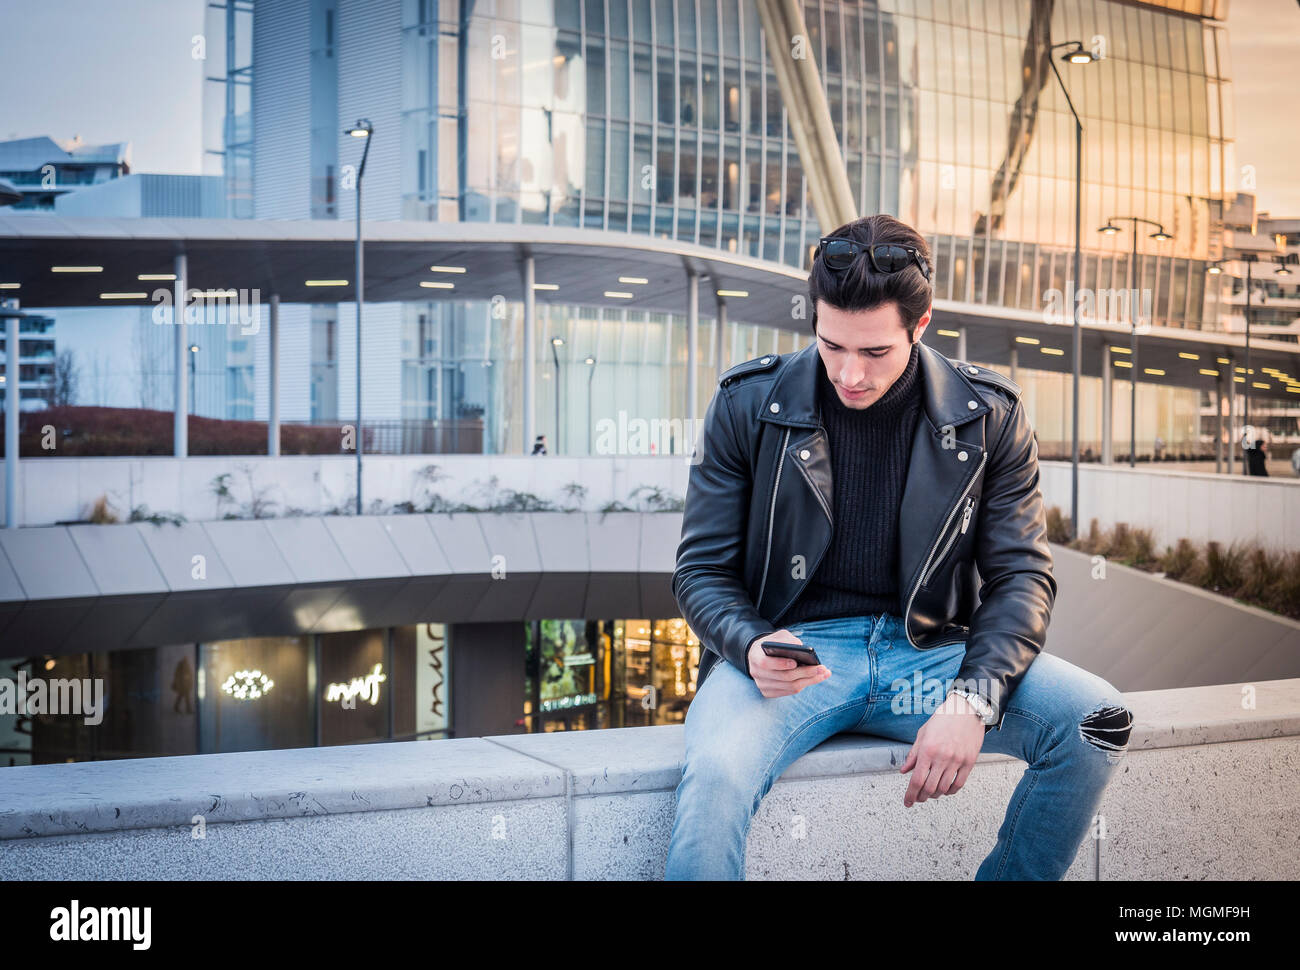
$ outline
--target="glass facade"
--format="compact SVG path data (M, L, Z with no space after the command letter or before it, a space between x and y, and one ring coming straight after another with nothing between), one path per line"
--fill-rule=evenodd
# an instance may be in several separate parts
M1040 44L1079 39L1099 60L1085 67L1060 67L1085 126L1083 245L1091 252L1083 282L1104 287L1125 278L1130 239L1093 234L1110 215L1131 214L1160 221L1174 234L1169 244L1140 237L1144 284L1165 295L1159 322L1199 326L1212 224L1233 169L1225 34L1216 22L1115 0L929 0L904 2L805 2L809 52L817 61L859 212L894 214L931 238L944 271L938 298L1038 309L1047 284L1065 280L1059 260L1073 233L1073 123ZM818 231L807 203L806 184L754 8L741 2L556 0L553 21L533 21L552 5L477 4L461 38L458 4L404 3L403 217L571 225L673 238L804 267Z
M578 620L542 620L526 624L526 669L523 724L529 733L626 727L682 723L696 688L701 645L682 617L654 619Z
M925 233L936 255L936 300L1043 311L1072 275L1074 128L1044 45L1077 39L1099 59L1085 66L1058 65L1085 127L1082 196L1085 288L1151 290L1151 324L1193 328L1218 326L1206 312L1206 265L1216 252L1225 184L1232 181L1231 78L1222 23L1155 6L1106 0L941 0L806 1L807 52L817 61L858 211L891 213ZM558 0L553 4L459 4L403 0L401 218L582 227L671 238L805 268L818 234L799 158L755 8L737 0ZM684 389L684 321L668 315L539 305L537 416L552 452L583 454L591 423L578 420L590 395L591 415L615 417L647 375L659 370L657 414L669 413ZM486 451L520 451L517 350L518 304L489 308L434 302L404 307L401 416L447 419L484 409ZM764 334L732 322L726 363L806 345L808 335ZM1139 232L1137 266L1130 267L1131 235L1095 232L1110 217L1124 214L1160 221L1174 238L1160 243ZM711 322L701 319L701 409L713 388ZM1027 358L1016 376L1023 385L1039 380ZM550 349L553 334L564 337L557 368ZM743 320L743 301L732 301L731 318Z
M50 711L0 714L0 766L445 738L456 736L451 712L454 671L447 624L429 622L407 626L292 637L258 637L96 653L0 660L0 678L30 686L34 678L102 679L102 721L88 726L80 715ZM499 669L523 670L523 678L491 697L509 705L508 721L525 734L682 723L696 690L701 645L682 617L614 619L548 619L519 622L524 663ZM496 649L484 643L470 642L469 651Z
M367 743L376 741L432 739L450 737L450 668L446 626L438 622L418 625L311 636L249 638L117 651L0 660L0 678L14 684L63 679L102 681L102 721L88 724L82 715L30 708L0 714L0 766Z
M251 218L253 214L253 140L255 136L252 107L254 0L211 0L204 8L204 37L206 61L213 67L205 73L203 96L203 125L204 171L209 174L223 174L228 216L236 218Z

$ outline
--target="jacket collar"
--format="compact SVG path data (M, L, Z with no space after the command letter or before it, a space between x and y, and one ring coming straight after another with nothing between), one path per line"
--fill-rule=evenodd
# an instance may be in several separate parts
M955 427L985 414L992 410L975 384L947 357L926 345L923 340L918 345L918 377L923 381L923 411L936 434L942 434L945 426ZM758 419L778 424L812 428L822 427L817 394L817 371L823 367L816 341L784 360L759 408Z

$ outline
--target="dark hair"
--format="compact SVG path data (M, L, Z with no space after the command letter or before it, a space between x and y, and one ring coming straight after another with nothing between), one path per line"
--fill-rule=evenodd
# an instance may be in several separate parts
M914 339L915 329L920 319L932 304L933 288L915 264L899 272L883 275L875 271L866 255L861 255L845 270L835 271L826 267L820 257L815 258L809 276L809 294L812 307L812 329L816 334L817 300L823 300L832 306L849 311L873 309L891 301L896 304L910 341ZM841 226L827 235L832 238L848 238L863 244L897 243L917 249L932 268L933 262L929 248L923 236L911 227L886 213L861 218Z

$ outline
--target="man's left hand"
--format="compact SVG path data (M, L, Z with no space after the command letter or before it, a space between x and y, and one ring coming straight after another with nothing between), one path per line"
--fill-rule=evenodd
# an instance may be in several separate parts
M942 795L954 794L963 787L981 749L986 727L967 698L954 694L949 696L921 728L900 771L904 773L915 769L904 797L905 807Z

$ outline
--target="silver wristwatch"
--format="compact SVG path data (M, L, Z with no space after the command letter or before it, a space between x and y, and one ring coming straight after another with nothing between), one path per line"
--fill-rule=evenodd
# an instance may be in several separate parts
M991 725L997 722L997 714L992 705L980 695L972 691L957 687L953 687L949 692L949 696L956 694L966 698L976 710L985 725Z

